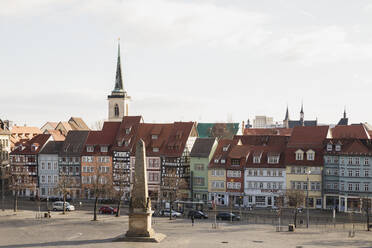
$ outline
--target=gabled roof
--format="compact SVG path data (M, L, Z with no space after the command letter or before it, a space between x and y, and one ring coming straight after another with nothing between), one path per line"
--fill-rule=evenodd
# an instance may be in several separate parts
M194 144L190 154L191 157L209 157L210 154L214 144L216 142L216 138L197 138Z
M352 124L354 125L344 126L335 126L335 127L331 129L332 138L338 139L345 138L367 139L370 139L368 132L363 124Z
M239 123L197 123L197 127L198 137L203 138L210 138L227 139L231 138L238 133L239 129Z
M113 147L113 150L118 151L130 151L135 148L138 136L138 131L140 123L143 123L143 119L142 116L124 116L121 122L115 138L115 143ZM124 146L125 141L130 141L130 143L128 146ZM130 132L127 134L126 132L127 128Z
M71 117L68 122L70 125L72 130L90 130L89 128L83 120L82 118L78 117Z
M119 122L104 122L104 124L101 131L89 131L88 137L87 138L86 145L109 145L114 144L116 135L119 129L121 123Z
M344 138L343 138L339 139L327 139L324 144L324 149L325 153L334 155L352 155L365 154L372 155L372 147L371 140L369 139ZM329 144L336 145L340 145L341 150L337 151L335 150L335 146L332 146L332 150L328 152L327 145Z
M181 157L183 152L185 149L187 140L188 140L195 124L194 122L174 122L168 138L165 145L162 150L162 155L168 157Z
M43 148L40 152L39 154L59 154L59 153L61 150L63 145L63 141L49 141Z
M210 162L208 167L211 168L225 168L226 166L226 164L224 164L220 163L221 159L221 158L226 159L227 159L229 153L232 149L232 146L238 143L238 140L224 139L219 139L217 147ZM224 147L228 147L227 151L224 151ZM215 163L215 161L217 158L219 162L217 163Z
M62 149L60 153L61 156L80 156L82 152L87 138L89 133L89 131L72 130L70 131L69 131L63 144Z
M38 127L26 126L13 126L11 130L12 134L23 134L27 133L32 134L41 134L42 132Z
M141 123L139 126L138 134L134 141L137 142L139 137L145 142L146 150L146 156L154 156L158 157L163 154L163 150L164 150L170 135L173 127L173 123ZM134 146L132 151L134 156L136 150ZM154 152L153 148L158 148L159 150L158 152Z
M10 153L11 155L18 154L30 155L34 154L38 154L43 147L49 139L52 136L49 134L38 134L30 140L24 141L17 143L15 149ZM38 148L34 150L33 151L32 146L36 146ZM20 149L22 148L17 145L22 144L22 145L24 148L25 149Z
M51 129L55 129L57 127L58 123L59 122L47 122L40 128L41 130L45 129L45 127L49 125Z
M322 147L323 145L324 140L326 139L329 134L329 126L312 126L310 127L295 127L292 132L292 134L290 138L288 143L288 147Z

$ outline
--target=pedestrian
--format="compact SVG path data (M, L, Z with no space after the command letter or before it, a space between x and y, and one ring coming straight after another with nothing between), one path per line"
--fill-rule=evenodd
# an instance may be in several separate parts
M191 218L192 226L194 226L194 215L192 213Z

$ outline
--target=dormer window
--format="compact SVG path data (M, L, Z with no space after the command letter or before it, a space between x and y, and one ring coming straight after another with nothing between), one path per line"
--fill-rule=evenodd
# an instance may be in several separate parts
M337 151L341 151L341 145L339 144L338 143L335 147L336 152Z
M124 144L126 147L129 146L130 142L130 140L125 140Z
M225 164L226 163L226 159L221 159L221 164ZM218 161L218 160L217 159L217 161Z
M327 151L332 151L333 147L333 145L331 144L327 144Z
M150 137L154 140L158 139L158 135L156 134L154 135L153 135Z
M153 152L159 152L159 148L155 147L153 148Z
M108 147L106 146L101 146L101 150L100 148L101 152L108 152Z
M254 156L253 159L253 163L260 163L260 156Z
M313 150L309 150L306 152L307 158L307 160L309 160L313 161L315 158L315 152Z
M130 134L131 130L131 127L127 127L129 128L125 128L125 132L126 134Z
M36 151L38 148L39 147L35 144L32 144L31 147L31 151Z
M240 159L231 159L231 163L233 166L237 166L240 165Z
M226 152L228 151L230 145L227 145L223 147L223 151Z
M279 162L279 156L268 156L268 164L278 164Z
M87 152L93 152L94 151L94 147L92 146L87 146L86 148Z
M299 150L298 150L295 152L296 160L303 160L303 157L304 153L301 149Z
M219 163L219 159L217 158L215 158L214 161L214 163Z

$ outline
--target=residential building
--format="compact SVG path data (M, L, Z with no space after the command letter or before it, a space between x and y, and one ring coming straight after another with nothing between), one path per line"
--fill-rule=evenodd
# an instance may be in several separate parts
M112 148L115 142L116 135L119 129L121 122L105 122L101 131L89 131L89 132L84 148L82 152L81 167L81 185L83 193L83 197L88 199L90 198L94 198L94 191L91 190L98 185L96 184L112 184ZM110 193L106 191L107 195Z
M291 120L289 116L289 113L288 106L287 106L285 118L283 121L283 126L286 128L293 128L299 126L317 126L317 120L305 120L304 118L303 103L301 106L300 117L300 119L298 120Z
M261 137L257 136L257 138L262 138L260 144L251 145L249 148L250 152L245 166L244 175L244 206L268 207L277 206L277 198L285 196L286 182L285 155L286 146L289 138L286 136L269 136Z
M51 135L47 134L39 134L31 139L23 142L18 142L13 150L10 154L11 180L11 189L14 191L18 191L17 194L24 196L35 197L33 196L39 195L38 192L38 154L43 148L48 141L52 139Z
M362 203L362 198L371 197L372 189L372 170L371 172L372 147L369 134L362 123L355 125L339 125L332 129L332 139L325 140L324 151L324 163L323 178L324 208L335 208L342 212L353 211L361 211Z
M58 122L46 122L40 129L43 133L48 130L55 130L58 124Z
M71 117L68 122L61 121L59 122L54 130L59 131L59 133L65 136L67 135L69 131L73 130L86 131L90 130L89 128L83 120L79 117ZM46 125L45 123L44 127Z
M169 199L174 190L177 192L177 199L182 200L190 199L190 152L198 134L197 131L195 122L173 122L168 138L164 144L157 144L162 147L152 147L153 152L161 154L161 184L162 198Z
M209 164L208 169L208 190L209 194L208 199L213 202L217 205L226 206L229 204L228 194L226 191L226 165L229 152L232 150L232 146L238 142L230 139L220 139L218 143L217 147Z
M114 88L110 95L108 95L108 120L111 121L122 121L122 120L124 116L128 116L129 108L129 102L131 98L124 89L121 69L120 50L120 43L118 46L118 53L117 64L115 84Z
M89 132L89 131L70 130L67 135L64 141L61 149L59 155L59 180L65 180L69 182L67 190L68 188L71 198L81 198L81 158Z
M39 187L40 197L45 197L58 196L59 169L58 164L58 160L59 162L58 156L61 150L63 145L63 141L49 141L40 151L38 155L38 171Z
M216 138L197 138L191 151L190 156L190 165L191 187L191 195L193 201L199 201L208 202L208 166L217 147L217 142Z
M7 192L9 189L9 177L8 177L10 169L9 166L9 154L11 151L11 144L10 140L11 132L10 132L6 123L0 119L0 184L1 192ZM2 188L3 186L4 184L4 189ZM1 181L4 180L4 183Z
M328 126L315 126L307 127L299 126L294 128L288 143L285 154L286 176L286 186L288 190L298 190L302 191L309 196L308 205L311 208L322 208L322 174L324 162L323 157L323 143L326 138L330 138L331 136ZM303 205L305 206L305 201Z
M197 123L197 127L198 137L203 138L208 138L227 139L232 139L234 135L238 134L239 128L239 123Z

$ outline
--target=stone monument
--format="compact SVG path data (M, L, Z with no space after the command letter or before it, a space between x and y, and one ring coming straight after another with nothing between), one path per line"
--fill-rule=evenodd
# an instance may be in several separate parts
M129 210L129 229L126 233L124 237L119 238L115 241L140 242L159 242L166 237L165 235L160 233L155 233L151 226L152 222L151 220L152 214L150 197L149 199L148 194L148 189L147 180L145 143L140 139L136 145L136 156L135 165L134 182L133 187L131 191L131 196Z

